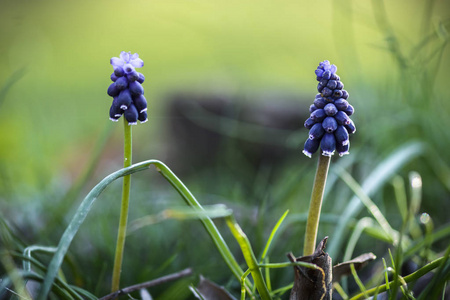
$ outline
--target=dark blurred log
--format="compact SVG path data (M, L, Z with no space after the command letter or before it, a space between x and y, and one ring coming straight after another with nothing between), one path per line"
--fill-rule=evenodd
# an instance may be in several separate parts
M215 93L191 93L179 92L168 97L167 118L169 122L165 128L169 129L166 135L169 139L166 160L170 160L172 166L176 172L189 172L221 163L228 164L227 160L234 155L244 158L250 166L257 168L262 164L275 165L286 160L289 156L300 155L303 142L299 142L295 147L289 147L288 140L293 133L303 129L306 137L307 131L303 128L303 124L309 114L309 104L312 100L300 100L301 97L282 94L273 94L256 97L250 101L244 101L238 97ZM227 151L232 152L228 157L223 154Z

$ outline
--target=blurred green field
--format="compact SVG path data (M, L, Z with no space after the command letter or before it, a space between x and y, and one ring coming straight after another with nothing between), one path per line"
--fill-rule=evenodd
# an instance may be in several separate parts
M370 93L380 90L398 77L398 70L386 43L389 34L379 29L371 1L316 2L288 1L261 1L216 3L205 1L178 1L160 2L136 1L131 5L116 1L80 1L69 3L54 1L25 2L21 1L3 1L0 15L1 35L0 82L5 83L14 73L23 70L22 76L2 99L0 127L2 133L1 166L16 180L20 178L27 183L39 181L43 172L54 175L66 170L75 149L86 142L90 144L107 124L107 110L111 99L105 94L111 71L109 59L124 50L138 52L145 62L144 72L147 78L145 89L150 108L151 126L137 126L134 134L142 137L156 132L164 118L164 96L174 89L193 88L199 90L221 89L252 91L256 89L279 89L314 95L315 78L311 74L318 62L327 58L340 67L339 72L349 91L362 91L351 99L360 110L367 104L365 92L360 87L371 87ZM408 1L385 3L389 19L400 39L402 49L407 55L424 35L424 27L429 32L448 17L445 2L435 2L429 24L424 25L422 19L427 4ZM447 48L443 55L435 86L446 98L449 94L446 84L449 62ZM157 147L146 147L151 157ZM392 98L385 99L388 104L400 100ZM449 102L441 101L447 111ZM424 72L412 68L410 72Z
M109 122L108 115L111 99L106 93L112 70L109 60L123 51L137 52L145 63L142 72L146 77L144 87L149 106L149 122L134 127L134 162L152 158L161 159L170 167L172 161L165 161L170 138L165 127L171 121L167 111L167 97L175 92L211 93L237 95L233 100L239 99L257 106L263 101L257 95L276 92L282 95L293 95L295 104L304 103L306 112L316 93L315 67L326 58L338 66L338 73L350 94L350 100L356 111L354 119L358 129L352 140L351 155L332 160L350 169L357 180L363 181L378 163L405 142L422 141L429 150L399 170L398 174L407 181L409 172L418 171L423 179L423 211L429 212L437 227L449 222L447 211L449 206L450 124L450 51L448 47L450 24L450 7L446 1L268 1L123 1L23 1L1 0L0 7L0 207L10 223L16 225L28 243L55 245L74 209L89 189L102 178L120 167L122 160L122 124ZM261 249L271 228L286 209L291 209L293 224L302 224L302 215L307 209L316 159L309 160L300 153L308 130L297 131L287 147L290 156L278 166L250 168L240 159L239 142L231 141L221 152L223 159L215 165L207 166L182 178L204 204L224 203L234 208L256 249ZM128 239L130 255L136 250L138 259L125 262L125 284L131 284L192 265L212 279L234 287L219 256L213 255L205 262L204 255L212 250L200 250L195 245L209 249L213 247L198 222L184 221L182 231L178 222L171 220L139 231ZM107 190L83 228L73 247L74 259L95 276L83 279L86 286L102 294L106 291L119 211L120 185L116 184ZM133 186L131 220L183 204L156 175L137 175ZM333 214L341 215L353 193L334 175L329 176L337 182L324 205L324 213L332 214L320 233L329 234L335 227ZM301 249L303 224L286 231L274 252L275 260L284 260L286 251ZM374 200L395 225L401 223L392 201L392 186L377 190ZM99 151L99 164L71 199L66 195L90 165L95 151ZM387 248L366 237L361 250L373 248L382 252ZM278 281L285 282L291 274L280 273ZM219 226L231 240L225 225L219 220ZM167 260L171 261L166 268L157 265ZM105 135L108 139L104 149L100 148ZM148 236L152 238L146 245L141 242ZM139 268L146 263L150 268Z

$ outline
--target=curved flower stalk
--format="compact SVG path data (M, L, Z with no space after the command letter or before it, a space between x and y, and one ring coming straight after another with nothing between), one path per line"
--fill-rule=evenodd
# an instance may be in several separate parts
M303 153L309 157L318 150L319 145L324 156L332 156L336 150L341 157L349 153L349 135L354 133L356 130L354 123L349 117L353 114L354 110L353 106L349 104L347 100L349 96L348 92L344 89L344 84L340 81L340 77L336 74L337 68L335 65L331 65L329 60L321 62L315 72L318 83L317 88L319 92L316 96L314 102L310 107L310 117L305 121L304 126L309 129L309 137L305 143Z
M354 123L349 117L354 113L354 107L347 102L349 95L336 72L338 68L327 60L321 62L315 71L317 81L319 81L317 88L319 92L316 96L314 102L310 107L310 116L305 122L304 126L310 130L308 139L305 143L303 153L310 158L320 147L322 152L319 158L317 170L315 177L311 198L306 227L304 249L304 256L312 255L316 246L317 234L323 197L331 156L337 151L340 156L348 154L350 144L348 136L356 131Z
M111 120L116 122L123 114L129 125L136 125L138 120L142 123L147 122L147 102L144 96L144 90L141 84L145 81L145 76L134 69L143 67L144 63L137 53L132 54L129 52L121 51L120 58L116 57L111 58L110 62L114 69L114 71L111 75L111 79L113 82L108 88L107 92L109 96L113 97L113 101L109 112Z

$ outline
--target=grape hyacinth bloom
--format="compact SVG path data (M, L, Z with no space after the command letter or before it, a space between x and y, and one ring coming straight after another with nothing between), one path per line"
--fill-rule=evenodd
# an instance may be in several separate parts
M347 100L349 96L348 92L344 89L344 84L340 81L340 77L336 74L337 68L335 65L331 65L329 60L322 61L315 71L317 81L319 82L317 88L318 92L313 103L310 107L310 117L305 121L304 126L309 129L309 137L305 143L303 153L309 157L321 147L322 155L330 157L337 151L341 157L349 153L349 135L354 133L356 130L354 123L349 117L353 114L354 110L353 106L349 104Z
M143 83L145 79L144 75L136 71L136 68L140 68L143 67L144 63L137 53L133 54L130 52L121 51L120 56L111 58L110 62L114 69L114 71L111 75L112 84L108 87L107 92L109 96L113 97L113 101L109 113L111 120L116 122L123 114L129 125L136 125L138 120L142 123L147 122L147 102L144 96L144 90L141 84Z

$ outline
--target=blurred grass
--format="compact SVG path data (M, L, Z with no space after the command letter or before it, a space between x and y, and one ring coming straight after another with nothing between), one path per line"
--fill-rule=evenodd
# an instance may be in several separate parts
M11 74L24 67L27 71L24 77L12 87L2 105L0 123L0 129L3 134L0 156L5 168L14 178L21 177L28 183L39 184L36 168L54 175L66 169L70 160L71 150L84 143L90 143L100 132L107 115L110 100L105 93L111 71L108 59L123 50L138 52L145 61L144 72L147 78L145 88L149 103L152 126L138 126L135 131L137 149L141 148L155 155L158 145L141 142L143 137L156 134L164 120L164 96L172 90L185 88L242 90L277 89L314 93L315 80L311 72L320 60L329 59L340 67L339 73L350 91L359 93L353 99L357 108L367 105L370 97L357 91L359 86L369 85L375 91L395 77L394 61L388 49L390 33L380 32L372 4L380 1L346 1L338 5L330 1L306 4L300 1L262 1L215 3L204 1L182 1L158 2L136 1L129 7L118 1L80 1L69 3L53 1L25 2L3 0L0 22L0 36L4 42L0 46L0 82L6 82ZM417 34L424 25L416 21L422 19L423 3L397 1L385 4L387 13L399 37L398 42L409 48L418 41ZM450 93L442 86L449 63L446 48L435 86L446 98ZM447 17L444 3L435 3L428 27L432 28ZM439 102L448 109L447 102ZM20 168L24 162L29 168ZM412 70L420 74L423 70Z
M356 110L354 117L358 132L352 138L351 155L332 161L343 166L361 184L379 163L405 142L418 139L429 147L425 155L412 161L397 173L404 178L411 170L419 172L423 179L422 211L429 212L437 229L446 232L449 185L450 110L448 29L449 5L444 1L355 1L323 2L287 1L211 2L202 0L157 2L89 1L65 2L44 0L39 2L2 0L0 14L0 71L0 201L1 214L16 234L31 244L55 245L72 215L68 210L77 208L77 200L101 178L120 167L122 146L121 128L108 122L108 110L111 100L106 94L111 68L108 60L123 50L138 52L145 62L143 72L147 78L144 86L149 105L149 122L134 128L134 161L165 157L168 146L165 125L170 122L166 110L166 96L174 91L226 92L243 96L246 102L260 102L253 92L274 90L292 93L302 102L302 95L308 95L305 112L314 96L316 83L313 72L319 61L328 59L336 65ZM233 209L240 224L250 239L255 252L262 251L271 229L266 224L274 224L287 208L291 212L269 252L270 262L283 261L287 251L299 251L303 240L304 224L316 162L302 156L300 149L308 132L302 129L286 146L290 150L288 159L274 166L257 166L256 171L241 153L239 139L229 139L219 154L221 160L182 179L203 204L224 203ZM189 266L231 289L239 289L217 253L212 253L213 245L198 222L169 220L143 229L130 236L127 242L124 284L132 284ZM77 262L68 268L69 278L99 295L107 290L118 216L119 185L108 188L103 196L108 204L94 208L69 252ZM160 212L169 207L181 205L179 197L153 175L137 176L133 184L131 220ZM321 224L319 236L330 235L353 194L335 175L330 173L324 207L327 222ZM392 188L383 186L374 191L373 199L393 227L397 228L402 221L394 205ZM388 246L362 234L354 253L368 250L383 254ZM275 288L292 280L292 274L283 270L273 270L271 284ZM103 142L108 128L114 128L94 172L92 158ZM218 226L227 241L233 240L224 222L219 220ZM366 212L349 219L347 238L352 227ZM75 186L78 193L65 203L61 201ZM449 242L446 234L434 247L440 249ZM237 245L229 243L233 253L240 254ZM188 283L180 282L180 294Z

